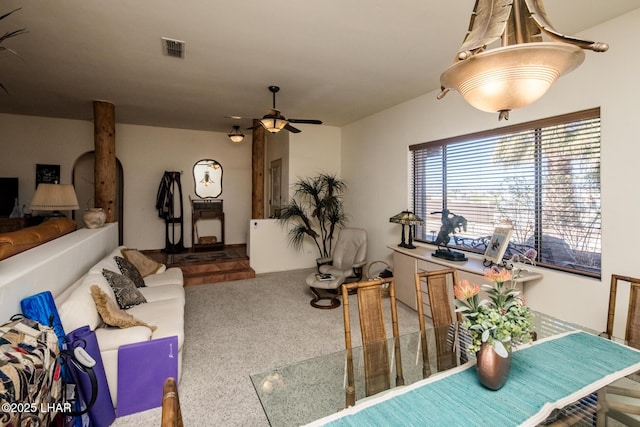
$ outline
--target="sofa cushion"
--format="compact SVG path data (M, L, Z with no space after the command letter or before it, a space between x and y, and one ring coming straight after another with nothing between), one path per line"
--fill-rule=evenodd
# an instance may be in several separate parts
M144 287L146 286L143 277L137 269L132 263L125 259L120 256L115 256L114 259L120 271L123 275L131 280L137 288Z
M145 326L132 326L125 329L114 327L100 327L95 330L96 335L99 345L101 354L104 362L105 357L104 356L105 352L115 351L116 352L121 345L125 345L147 341L151 339L153 333L149 327Z
M16 231L0 234L0 260L32 248L74 231L78 227L74 220L66 218L53 218L35 226L27 227Z
M157 262L146 256L136 249L125 248L121 250L123 257L133 264L138 270L143 277L145 277L151 274L157 273L163 264Z
M104 290L104 286L112 293L104 277L100 274L87 274L81 281L77 288L66 298L62 304L57 307L64 330L68 333L80 327L87 325L94 331L100 324L101 320L91 295L90 289L91 285L95 284L99 286Z
M148 302L143 295L138 290L133 282L125 276L105 269L101 272L111 287L115 296L116 301L121 309L125 309L140 304Z
M156 330L156 326L152 326L121 309L116 306L115 302L96 285L92 285L90 291L98 312L106 325L115 326L121 328L126 328L134 326L145 326L154 331Z
M177 299L183 306L185 303L185 294L184 289L181 285L175 284L163 285L150 287L138 288L139 292L144 296L148 303L168 299Z
M183 278L183 274L181 269L176 267L172 267L160 274L153 274L145 277L144 280L147 287L151 287L172 284L183 286L184 281Z
M120 270L119 269L115 259L116 256L122 256L121 249L125 247L121 246L113 250L106 256L90 268L89 273L94 273L101 274L103 269L105 269L116 272Z
M178 345L181 349L184 341L184 306L174 299L167 299L138 305L127 310L127 312L140 319L150 324L156 325L157 329L152 334L152 339L169 337L174 335L178 335Z

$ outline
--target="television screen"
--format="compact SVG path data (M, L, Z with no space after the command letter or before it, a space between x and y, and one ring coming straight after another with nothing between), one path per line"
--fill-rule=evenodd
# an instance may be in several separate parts
M18 192L18 178L4 177L0 177L0 217L9 217L12 211L16 201L19 197Z

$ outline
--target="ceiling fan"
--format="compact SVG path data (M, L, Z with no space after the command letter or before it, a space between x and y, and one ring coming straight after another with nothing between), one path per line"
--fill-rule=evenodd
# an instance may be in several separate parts
M283 129L285 129L293 133L298 133L302 131L290 125L292 123L315 124L322 125L322 120L308 119L294 119L290 118L288 119L284 116L281 113L276 107L276 93L281 89L277 86L269 86L268 89L272 93L273 103L273 107L268 110L268 114L264 115L261 119L255 119L259 120L263 127L272 133L276 133ZM242 119L245 117L233 116L227 116L229 118L238 119Z

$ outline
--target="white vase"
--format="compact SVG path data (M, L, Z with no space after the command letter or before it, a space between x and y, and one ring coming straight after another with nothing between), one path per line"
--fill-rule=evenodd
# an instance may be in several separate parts
M92 229L99 228L103 226L106 220L106 214L102 208L88 208L83 215L83 220L87 228Z

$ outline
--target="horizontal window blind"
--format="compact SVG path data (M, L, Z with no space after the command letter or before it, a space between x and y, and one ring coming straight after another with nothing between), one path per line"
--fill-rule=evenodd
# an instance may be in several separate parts
M425 220L425 225L415 227L415 240L433 242L440 228L443 210L467 218L467 228L454 234L448 246L484 253L487 242L497 224L504 222L512 223L514 229L506 257L534 248L538 254L537 264L594 276L600 275L601 226L600 217L600 112L597 108L542 120L454 138L411 146L412 200L414 212Z

